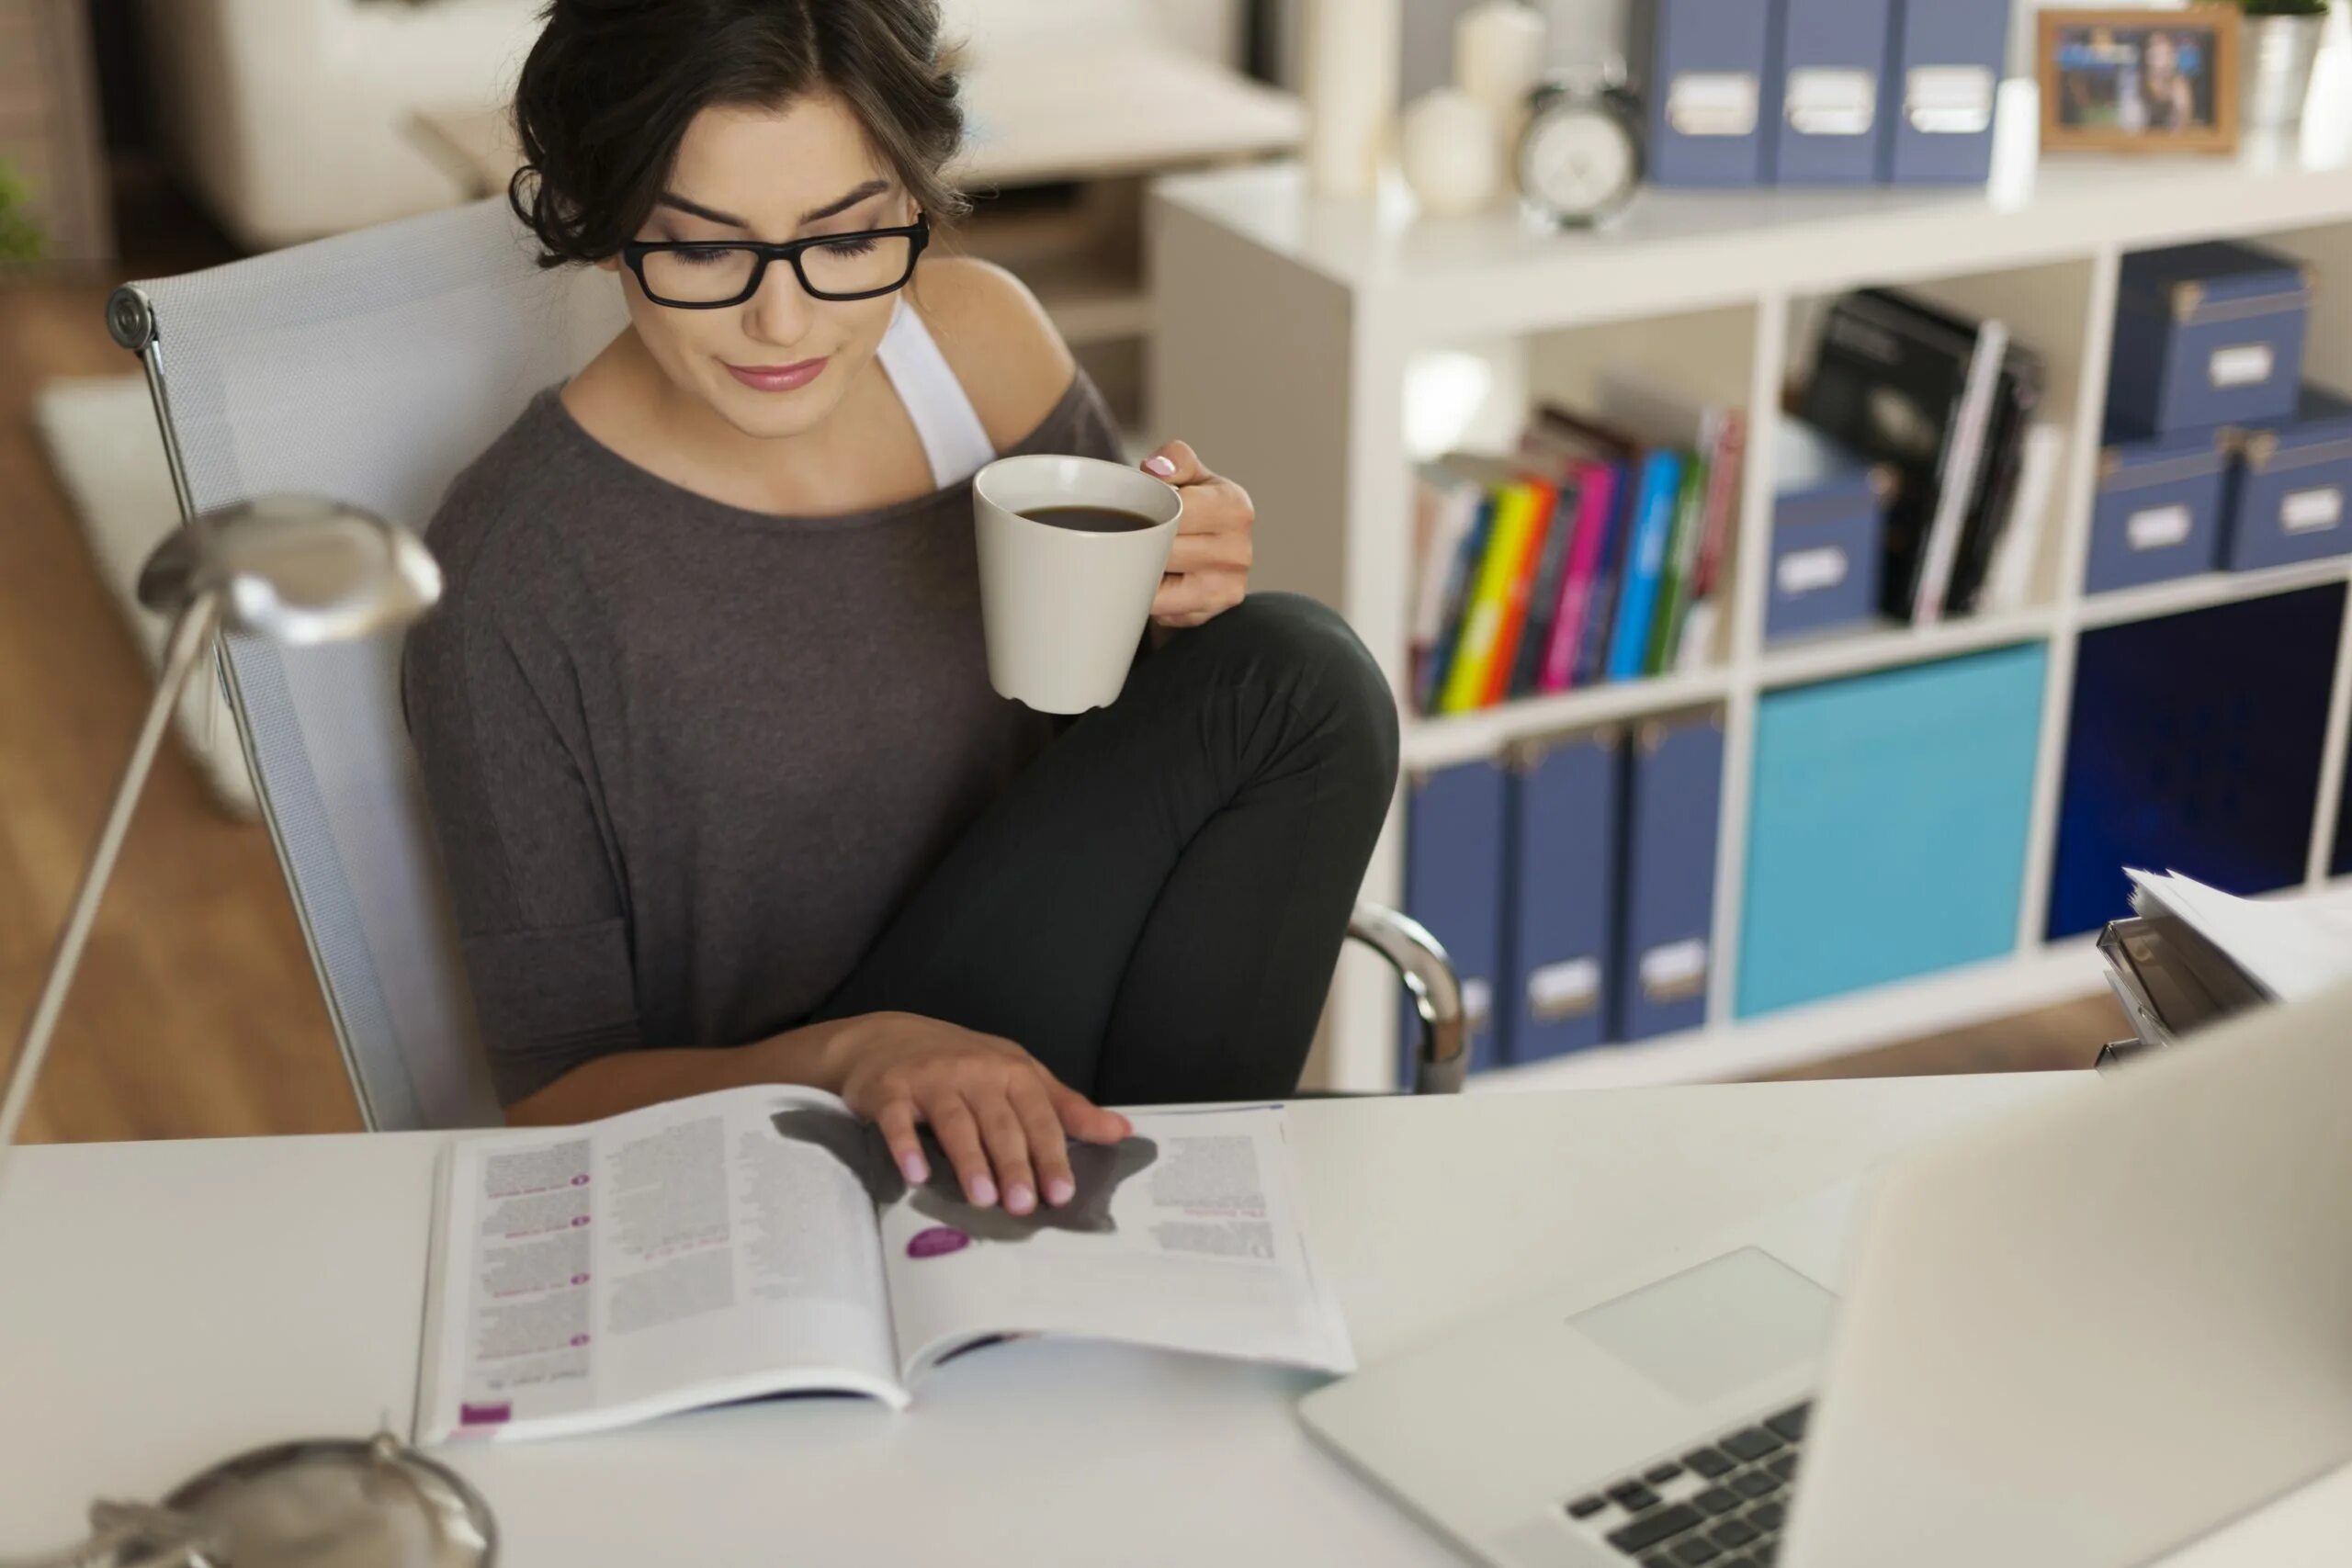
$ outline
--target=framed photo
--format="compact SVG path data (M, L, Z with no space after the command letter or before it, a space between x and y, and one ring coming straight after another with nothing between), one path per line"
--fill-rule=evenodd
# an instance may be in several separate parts
M2042 145L2045 152L2112 151L2230 153L2238 148L2241 12L2233 3L2177 9L2058 9L2039 12L2037 60L2042 107Z

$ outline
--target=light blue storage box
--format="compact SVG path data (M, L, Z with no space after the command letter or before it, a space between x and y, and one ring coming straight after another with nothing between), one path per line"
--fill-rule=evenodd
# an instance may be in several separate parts
M2011 953L2016 945L2045 679L2046 648L2041 642L1767 694L1758 705L1736 1008L1741 1018Z

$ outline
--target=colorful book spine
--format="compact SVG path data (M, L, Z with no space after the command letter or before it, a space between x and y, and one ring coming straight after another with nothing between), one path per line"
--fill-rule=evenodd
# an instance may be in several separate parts
M1521 487L1530 492L1530 527L1521 558L1510 580L1505 613L1480 705L1491 706L1508 698L1520 660L1520 651L1532 607L1534 587L1547 552L1557 502L1557 489L1540 480L1529 479Z
M1511 579L1522 560L1532 521L1533 495L1524 485L1503 486L1497 494L1487 546L1444 684L1440 710L1448 715L1470 712L1481 705L1509 602Z
M1411 639L1417 651L1425 653L1442 640L1449 597L1458 590L1454 576L1463 538L1473 524L1484 492L1475 481L1434 463L1424 468L1416 483L1416 532L1418 560Z
M1559 610L1563 585L1577 539L1578 497L1574 464L1561 465L1554 495L1551 521L1534 576L1527 619L1508 694L1513 697L1540 691L1554 624Z
M1740 509L1747 422L1743 412L1729 409L1722 413L1712 451L1708 455L1709 486L1705 527L1700 547L1691 596L1694 601L1710 599L1713 594L1728 543Z
M1648 454L1643 461L1632 533L1625 554L1623 580L1607 666L1610 680L1635 679L1644 672L1648 639L1681 489L1683 460L1679 453L1661 449Z
M1572 685L1585 686L1605 679L1612 631L1623 579L1623 569L1638 499L1636 461L1612 462L1613 499L1608 510Z
M1575 471L1577 503L1572 552L1561 584L1559 602L1549 633L1539 685L1544 692L1565 692L1575 682L1577 662L1595 592L1610 521L1617 503L1619 470L1612 465L1589 461L1578 464Z
M1687 456L1661 583L1644 662L1644 674L1657 675L1671 668L1695 577L1696 554L1703 526L1708 478L1703 456Z
M1438 638L1432 647L1418 694L1419 710L1427 716L1441 712L1441 701L1459 642L1467 604L1486 549L1495 508L1492 493L1481 491L1474 503L1470 525L1461 539L1451 566Z

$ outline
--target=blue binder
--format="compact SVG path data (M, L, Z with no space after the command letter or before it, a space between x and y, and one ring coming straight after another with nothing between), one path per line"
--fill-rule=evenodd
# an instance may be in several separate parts
M1629 32L1634 77L1647 107L1647 175L1655 184L1670 186L1750 186L1760 183L1764 173L1765 117L1770 60L1781 0L1638 0Z
M1615 1039L1634 1041L1701 1026L1706 1018L1724 747L1720 720L1711 716L1671 724L1654 722L1640 726L1627 752L1625 767L1622 940L1612 1015Z
M1504 1059L1499 1048L1508 1013L1495 1004L1502 976L1508 774L1498 765L1481 761L1416 775L1411 782L1407 829L1406 912L1427 928L1448 951L1462 982L1471 1025L1472 1071L1487 1068ZM1402 1055L1406 1083L1410 1083L1419 1023L1408 1002L1403 1010Z
M1895 0L1785 0L1774 67L1768 74L1766 179L1783 185L1867 186L1879 180L1883 118L1889 107L1883 91Z
M1511 878L1506 951L1513 984L1507 1032L1514 1065L1545 1059L1603 1043L1614 966L1613 937L1622 739L1614 730L1562 744L1524 760L1511 773Z
M2007 59L2011 14L2009 0L1899 0L1883 103L1883 179L1894 185L1973 184L1989 179L1996 98Z

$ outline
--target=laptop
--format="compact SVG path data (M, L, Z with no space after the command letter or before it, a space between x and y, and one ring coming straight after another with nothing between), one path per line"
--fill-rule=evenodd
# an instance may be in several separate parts
M1300 1414L1318 1439L1478 1560L1512 1568L2084 1568L2148 1562L2352 1460L2352 990L2246 1014L2049 1101L1892 1162L1873 1179L1461 1329L1309 1394Z

